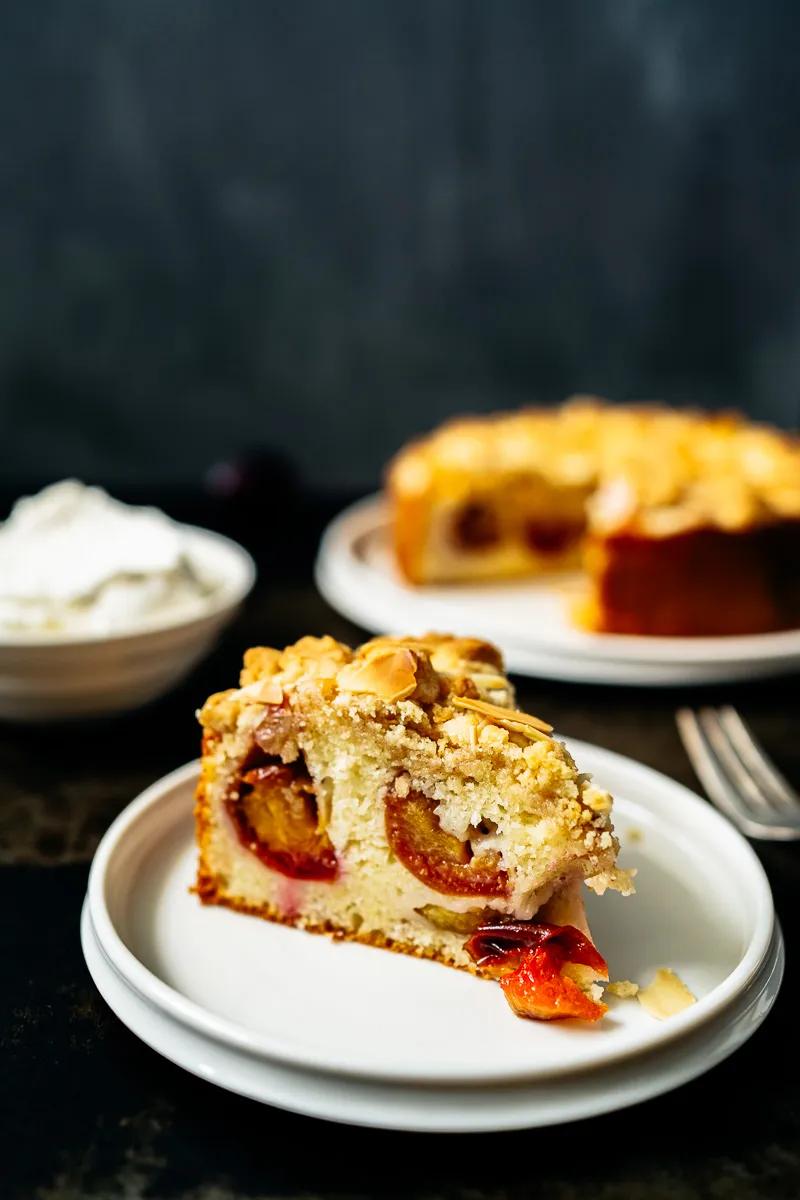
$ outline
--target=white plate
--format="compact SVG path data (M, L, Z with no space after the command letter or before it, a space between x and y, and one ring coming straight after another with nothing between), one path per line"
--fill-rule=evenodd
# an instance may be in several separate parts
M580 577L575 573L540 580L489 584L413 587L401 580L390 552L386 508L379 495L354 504L333 521L323 537L316 566L316 580L322 594L338 611L374 633L424 632L431 629L485 637L501 645L511 668L522 673L558 679L592 682L657 685L732 681L789 672L800 668L800 630L732 637L664 638L588 633L570 625L565 599Z
M784 968L783 943L778 926L762 968L750 984L724 1013L685 1037L649 1054L645 1059L628 1060L598 1072L509 1087L453 1088L419 1087L360 1080L292 1068L219 1043L181 1024L141 997L110 965L93 931L87 899L82 916L81 931L84 954L94 982L110 1007L135 1035L166 1058L208 1082L266 1104L341 1123L398 1130L432 1132L487 1132L559 1124L625 1108L673 1089L706 1072L745 1042L763 1022L777 995Z
M191 763L152 786L117 818L98 848L89 879L89 909L100 947L115 971L147 1004L198 1035L246 1055L307 1070L430 1086L502 1083L550 1079L646 1055L720 1017L750 985L764 963L775 923L771 895L761 865L745 840L706 803L666 777L622 757L583 743L569 742L578 762L617 795L617 826L624 841L633 842L622 860L639 868L637 897L589 897L590 921L614 977L646 981L660 964L675 968L699 998L697 1004L666 1023L654 1022L635 1001L616 1001L600 1026L525 1022L513 1017L496 985L432 963L300 932L218 908L203 908L189 891L195 862L191 809L197 766Z

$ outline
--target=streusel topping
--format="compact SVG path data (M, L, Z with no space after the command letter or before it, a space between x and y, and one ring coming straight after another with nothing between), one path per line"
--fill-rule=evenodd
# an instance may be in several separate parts
M708 524L732 530L783 517L800 517L800 438L766 426L753 424L732 413L713 414L655 406L610 406L593 397L576 397L562 407L460 419L446 424L400 452L389 469L390 488L403 496L431 494L457 502L474 492L477 479L480 488L495 488L534 471L553 485L586 490L589 526L598 530L641 529L658 536Z

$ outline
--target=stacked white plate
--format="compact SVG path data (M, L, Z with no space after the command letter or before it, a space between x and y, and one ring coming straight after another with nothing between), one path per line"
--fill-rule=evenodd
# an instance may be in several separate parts
M562 680L618 684L662 685L714 683L765 677L800 669L800 630L745 636L681 638L640 637L585 633L569 622L568 599L581 581L577 572L541 580L477 585L411 587L401 579L393 561L386 508L381 496L370 497L348 508L329 527L322 541L316 566L316 581L324 597L342 614L372 632L403 634L438 630L488 638L503 647L509 667L518 673Z
M635 999L611 999L609 1013L600 1024L526 1022L513 1016L497 985L439 965L301 932L217 908L204 908L190 891L195 865L192 808L198 765L191 763L150 787L119 816L102 841L92 867L82 922L83 948L91 974L109 1005L132 1031L161 1054L207 1081L265 1103L334 1121L404 1130L483 1131L555 1124L618 1109L665 1092L708 1070L742 1044L763 1021L777 994L783 971L783 946L767 881L752 848L711 807L678 784L630 760L586 744L569 742L578 762L616 795L615 821L623 843L622 865L638 867L636 897L590 897L589 915L597 943L609 961L612 977L647 982L662 964L676 970L699 999L668 1022L655 1022Z

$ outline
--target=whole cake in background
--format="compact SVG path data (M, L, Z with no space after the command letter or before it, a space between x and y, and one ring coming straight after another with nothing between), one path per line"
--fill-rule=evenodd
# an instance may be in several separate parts
M607 978L607 966L591 941L581 896L583 882L596 891L633 891L630 874L616 867L618 846L610 819L611 796L591 784L545 722L513 708L514 695L496 647L475 639L430 635L420 638L377 638L354 651L329 637L307 637L283 650L256 648L247 652L239 687L211 696L200 713L203 735L202 771L196 799L199 898L285 924L421 956L499 980L515 1013L533 1018L575 1017L596 1021L605 1011L598 980Z
M800 627L800 438L731 414L713 415L654 406L609 406L592 397L577 397L558 409L532 410L452 421L403 449L388 468L388 485L396 559L403 576L414 585L526 578L582 565L587 575L586 592L573 613L578 624L595 631L649 635L719 635L754 633Z

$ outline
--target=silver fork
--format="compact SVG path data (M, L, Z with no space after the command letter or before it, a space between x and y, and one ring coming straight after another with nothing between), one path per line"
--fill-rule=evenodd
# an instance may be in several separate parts
M718 708L704 707L699 709L681 708L676 713L677 728L690 761L710 800L749 837L768 840L800 840L800 795L785 779L762 749L737 711L731 705Z

